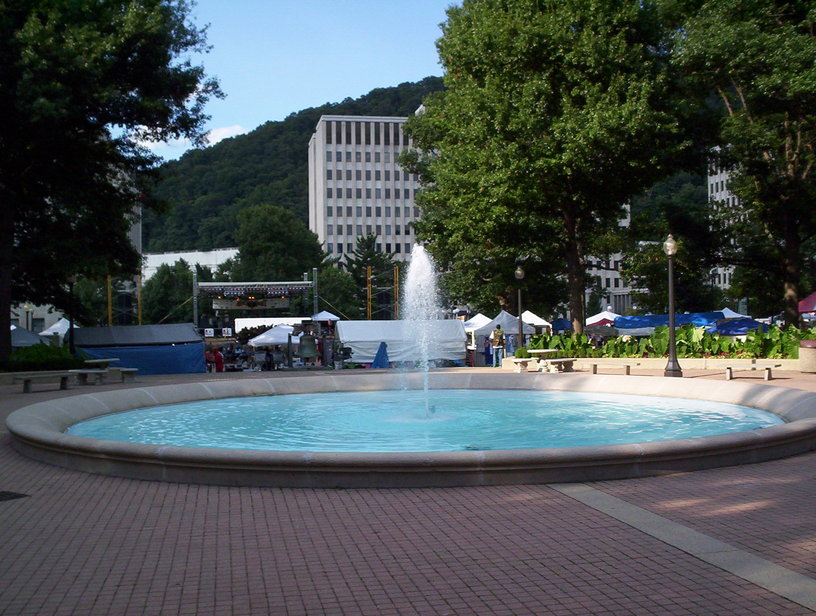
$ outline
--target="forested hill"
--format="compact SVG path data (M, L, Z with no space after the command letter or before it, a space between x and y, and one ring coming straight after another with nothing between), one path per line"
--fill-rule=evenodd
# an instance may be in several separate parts
M418 108L425 96L443 88L441 77L428 77L419 82L376 89L362 97L295 112L282 121L270 121L249 133L224 140L206 149L190 151L176 161L166 163L162 168L162 179L153 194L170 204L170 210L163 216L146 213L143 228L144 250L150 252L184 250L203 250L237 245L233 237L237 213L248 206L265 203L282 206L296 213L304 222L308 222L308 142L321 115L357 115L408 116Z

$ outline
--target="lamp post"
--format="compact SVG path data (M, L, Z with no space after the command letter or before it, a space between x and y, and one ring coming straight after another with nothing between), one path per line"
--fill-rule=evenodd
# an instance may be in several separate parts
M674 290L673 258L677 251L677 244L672 235L670 233L663 245L663 249L668 258L668 306L669 328L669 358L664 373L664 377L682 377L683 373L677 359L676 348L675 325Z
M517 301L518 313L518 337L517 348L524 347L522 314L522 307L521 298L522 294L521 287L521 282L525 275L525 270L518 264L514 272L515 278L519 281Z
M34 307L30 302L26 302L23 306L23 308L25 315L25 329L31 332L32 326L32 319L31 314L34 308Z
M76 276L72 275L68 277L69 291L69 350L72 356L75 355L74 330L74 293L73 289L76 281Z

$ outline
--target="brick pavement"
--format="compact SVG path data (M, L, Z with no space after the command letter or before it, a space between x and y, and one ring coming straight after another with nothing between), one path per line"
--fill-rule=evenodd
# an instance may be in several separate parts
M583 616L590 615L802 615L814 612L705 562L545 486L391 490L325 490L215 487L100 477L41 464L15 454L4 430L0 436L0 489L28 496L0 502L0 611L2 615L88 615L173 614L390 615L483 614ZM814 484L816 453L786 460L664 477L597 483L594 487L816 579ZM45 391L25 396L0 385L0 415L38 399L77 392ZM816 387L816 381L793 376L784 386ZM144 376L137 385L153 384Z

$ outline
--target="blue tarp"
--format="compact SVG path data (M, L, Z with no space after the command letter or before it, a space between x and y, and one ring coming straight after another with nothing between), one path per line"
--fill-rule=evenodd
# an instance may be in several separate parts
M93 358L119 358L119 362L112 364L114 366L138 368L140 374L166 374L199 373L206 372L204 356L204 341L196 343L160 345L126 346L92 347L77 347L83 352Z
M553 332L568 331L572 331L572 326L571 322L566 319L562 318L557 318L552 321L551 326Z
M737 319L730 319L719 323L715 326L709 327L707 331L711 333L719 333L723 335L744 335L749 331L758 330L763 332L768 330L766 325L750 318L741 318Z
M669 320L668 315L653 315L632 316L620 316L614 319L614 327L618 329L630 329L653 328L661 325L668 326ZM688 324L692 324L696 326L709 326L724 318L722 312L709 312L707 313L684 313L675 315L675 322L676 326Z
M387 350L387 344L384 342L380 342L378 349L375 356L374 360L371 365L371 368L380 369L385 369L389 368L389 362Z

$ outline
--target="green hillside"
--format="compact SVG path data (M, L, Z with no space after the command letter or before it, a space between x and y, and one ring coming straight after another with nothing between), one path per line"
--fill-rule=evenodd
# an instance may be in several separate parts
M144 250L148 252L184 250L203 250L237 245L232 233L236 230L237 212L261 202L284 207L294 212L306 223L308 216L308 171L307 154L308 142L321 115L360 115L407 116L414 112L427 94L443 89L441 77L428 77L417 83L404 83L394 87L376 89L357 99L350 99L293 113L282 121L268 122L247 134L224 140L206 149L190 151L176 161L169 162L162 167L162 178L153 195L171 206L165 215L146 214L143 227Z

